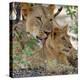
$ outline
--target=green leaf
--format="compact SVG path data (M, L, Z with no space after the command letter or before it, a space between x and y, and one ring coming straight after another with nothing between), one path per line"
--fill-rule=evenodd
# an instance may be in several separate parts
M21 61L22 64L29 64L29 62L27 61Z
M32 52L28 46L27 48L26 48L23 50L22 51L23 53L29 56L33 55L32 54Z
M33 49L36 44L37 47L37 40L34 38L33 38L27 42L27 45L28 47Z
M20 61L22 59L18 56L14 56L14 60Z

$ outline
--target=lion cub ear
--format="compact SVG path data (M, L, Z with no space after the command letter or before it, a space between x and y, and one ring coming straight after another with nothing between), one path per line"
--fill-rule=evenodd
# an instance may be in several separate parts
M68 24L64 26L63 29L63 30L66 34L68 30Z
M54 40L59 33L60 33L60 29L56 27L53 29L53 34Z

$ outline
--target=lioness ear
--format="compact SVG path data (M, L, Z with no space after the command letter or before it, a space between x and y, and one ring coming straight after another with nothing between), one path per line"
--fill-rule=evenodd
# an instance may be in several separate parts
M55 9L55 5L49 5L48 7L48 11L49 10L51 14L53 14Z
M32 6L28 4L24 3L23 2L20 6L23 19L27 19L26 18L30 11L31 13L32 10Z
M63 27L63 31L66 32L68 31L68 24Z

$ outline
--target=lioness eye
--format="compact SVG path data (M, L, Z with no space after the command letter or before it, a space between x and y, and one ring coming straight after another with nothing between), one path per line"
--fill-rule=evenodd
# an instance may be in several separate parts
M41 17L35 17L38 19L41 21Z

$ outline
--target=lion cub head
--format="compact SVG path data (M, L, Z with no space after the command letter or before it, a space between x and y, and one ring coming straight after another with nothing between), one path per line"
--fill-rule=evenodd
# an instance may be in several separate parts
M68 26L67 25L61 28L62 27L54 27L53 31L51 35L51 39L54 46L52 47L56 49L54 50L56 50L61 53L63 53L68 56L69 54L70 56L69 52L70 53L73 48L73 47L70 41L69 35L67 34L68 30Z

